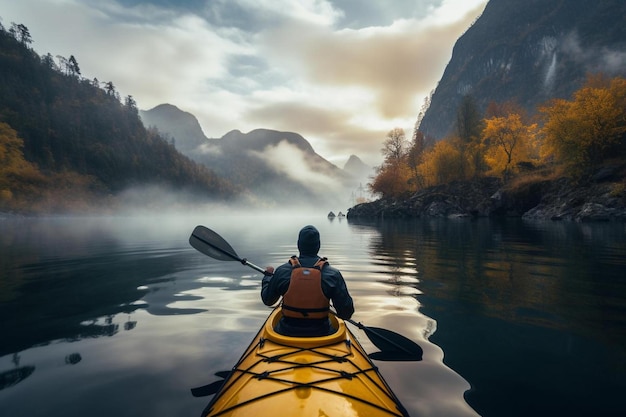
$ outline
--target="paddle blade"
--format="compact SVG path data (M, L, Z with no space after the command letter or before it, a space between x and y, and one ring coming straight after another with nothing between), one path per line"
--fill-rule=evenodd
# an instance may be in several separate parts
M193 231L189 239L190 245L200 252L215 259L225 261L241 261L241 260L232 247L217 233L203 226L199 225Z
M214 374L215 375L225 379L230 375L231 371L219 371Z
M406 337L387 329L362 326L361 329L364 330L371 342L381 350L381 352L377 352L370 355L373 359L383 360L414 361L418 361L422 360L423 352L422 348L416 343Z
M220 388L221 388L225 381L223 380L218 380L206 385L191 389L191 392L194 397L202 397L212 395L218 392Z

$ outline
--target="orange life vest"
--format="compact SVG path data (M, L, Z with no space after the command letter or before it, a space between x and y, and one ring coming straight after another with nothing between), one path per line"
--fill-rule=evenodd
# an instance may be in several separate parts
M326 258L322 258L317 261L314 266L309 268L301 266L297 257L293 255L289 261L292 267L290 282L287 292L284 294L282 304L282 314L286 317L305 319L322 319L328 317L330 304L330 300L324 295L321 284L322 280L322 269L327 263Z

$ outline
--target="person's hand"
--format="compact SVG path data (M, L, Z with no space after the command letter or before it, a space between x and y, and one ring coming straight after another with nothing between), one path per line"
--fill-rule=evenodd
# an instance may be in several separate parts
M265 276L269 276L273 275L274 269L275 268L271 266L267 266L264 272L264 273Z

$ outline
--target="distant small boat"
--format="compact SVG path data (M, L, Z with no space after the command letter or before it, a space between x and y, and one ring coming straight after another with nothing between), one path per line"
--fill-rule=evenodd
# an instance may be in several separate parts
M339 212L337 216L337 217L342 218L347 216L341 212Z

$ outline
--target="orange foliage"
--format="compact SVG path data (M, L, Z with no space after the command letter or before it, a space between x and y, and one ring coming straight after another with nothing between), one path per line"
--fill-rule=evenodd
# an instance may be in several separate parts
M419 167L419 171L424 179L427 186L447 183L456 180L463 179L463 166L465 162L461 153L458 148L453 145L449 140L444 140L436 143L435 146L424 154L422 163Z
M623 153L624 137L626 133L626 79L619 77L607 81L601 77L590 77L584 87L576 91L572 100L556 99L540 110L544 117L544 125L542 131L544 142L542 150L543 156L568 165L573 173L581 174L592 169L609 156L617 156L616 152Z
M503 173L505 177L516 167L517 163L529 161L533 152L533 145L535 141L535 132L537 127L535 124L527 126L522 121L521 115L516 113L512 113L505 116L498 116L485 120L485 127L483 131L483 142L486 151L485 158L492 171L499 173Z

